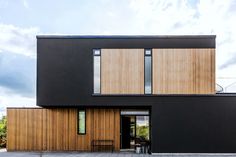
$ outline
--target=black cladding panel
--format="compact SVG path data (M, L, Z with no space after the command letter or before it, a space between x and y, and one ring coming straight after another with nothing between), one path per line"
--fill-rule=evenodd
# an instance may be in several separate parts
M236 117L236 95L232 96L227 96L205 97L179 97L171 98L168 100L164 100L157 104L152 106L152 152L165 153L236 153L236 123L235 125Z

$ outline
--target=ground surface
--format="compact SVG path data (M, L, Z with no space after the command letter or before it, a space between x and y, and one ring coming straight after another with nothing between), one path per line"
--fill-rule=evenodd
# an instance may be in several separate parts
M161 157L184 157L215 157L213 156L220 157L236 157L236 154L165 154L153 155L143 154L127 153L123 152L117 153L90 153L72 152L7 152L4 150L0 150L0 157L152 157L156 156Z

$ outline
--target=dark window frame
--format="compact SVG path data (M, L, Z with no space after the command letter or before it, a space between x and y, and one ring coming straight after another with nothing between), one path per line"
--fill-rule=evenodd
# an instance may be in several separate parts
M153 60L152 53L153 55L152 48L145 48L144 51L144 95L152 95L153 93ZM146 57L151 57L151 67L150 65L151 69L151 77L150 75L151 79L150 82L151 80L151 92L150 93L146 93L146 72L145 67L146 63L145 59L146 61ZM147 54L146 51L150 51L150 54Z
M78 109L77 112L77 134L80 135L86 135L86 109ZM84 119L85 121L84 128L85 126L84 131L85 129L84 133L81 133L79 128L80 126L79 122L80 124L80 118L79 113L82 111L84 111L84 117L85 115Z
M101 59L102 61L101 53L101 49L99 48L94 48L93 51L93 95L100 95L101 93ZM99 83L100 82L99 92L95 92L95 80L94 82L95 76L95 70L94 65L95 67L94 63L95 65L94 61L95 57L98 57L96 56L100 57L100 77L99 75L100 79ZM95 51L97 51L98 49L100 53L98 54L95 53Z

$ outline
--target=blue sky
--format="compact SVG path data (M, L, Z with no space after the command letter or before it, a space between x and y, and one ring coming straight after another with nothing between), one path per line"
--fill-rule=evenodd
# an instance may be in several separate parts
M217 35L217 45L216 58L217 68L216 70L217 78L228 77L236 77L236 0L139 0L60 0L0 0L0 112L7 106L35 106L36 76L36 35L43 34L62 34L93 35L97 34L104 35L194 35L210 34ZM234 80L222 81L220 78L216 80L225 87Z

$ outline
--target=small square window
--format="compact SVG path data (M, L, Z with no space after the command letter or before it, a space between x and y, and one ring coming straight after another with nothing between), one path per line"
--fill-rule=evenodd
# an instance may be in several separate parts
M151 55L152 53L151 49L146 49L145 51L145 55Z
M94 51L94 55L100 55L100 49L94 49L93 53Z

